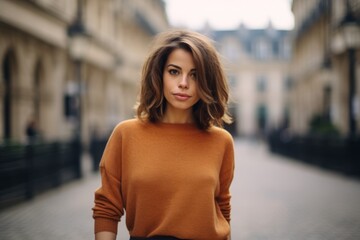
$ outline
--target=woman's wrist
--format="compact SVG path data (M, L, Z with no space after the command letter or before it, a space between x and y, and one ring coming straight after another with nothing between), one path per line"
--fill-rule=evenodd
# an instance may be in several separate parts
M116 234L112 232L107 232L103 231L105 232L99 232L95 234L95 240L115 240L116 238Z

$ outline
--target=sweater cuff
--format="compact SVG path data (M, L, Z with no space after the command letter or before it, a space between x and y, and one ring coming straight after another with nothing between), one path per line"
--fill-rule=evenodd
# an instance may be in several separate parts
M117 234L118 222L110 219L104 218L95 218L94 229L94 233L103 232L103 231L112 232L116 234Z

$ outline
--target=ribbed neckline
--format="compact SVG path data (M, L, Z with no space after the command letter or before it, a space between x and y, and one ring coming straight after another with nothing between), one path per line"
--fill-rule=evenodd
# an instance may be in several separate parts
M166 130L170 131L171 132L194 133L197 132L202 132L196 125L195 123L170 123L158 122L156 123L148 123L152 126L159 129Z
M157 122L153 124L156 125L160 127L175 128L193 128L197 129L197 127L195 123L171 123L161 122Z

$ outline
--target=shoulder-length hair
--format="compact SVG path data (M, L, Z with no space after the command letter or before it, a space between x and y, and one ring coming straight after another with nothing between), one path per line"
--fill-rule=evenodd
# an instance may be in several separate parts
M163 92L163 73L166 62L170 53L176 49L183 49L191 53L194 59L196 70L198 92L200 99L193 107L193 115L198 128L205 130L213 125L222 127L224 122L231 123L231 118L227 107L229 96L229 91L225 74L218 54L211 40L205 36L196 32L185 30L172 30L161 33L156 37L151 51L143 66L141 80L140 98L137 108L137 117L142 120L148 120L152 122L157 122L162 120L166 107L166 102Z

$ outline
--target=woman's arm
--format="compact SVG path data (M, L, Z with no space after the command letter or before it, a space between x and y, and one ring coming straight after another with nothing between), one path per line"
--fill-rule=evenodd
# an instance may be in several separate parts
M220 184L220 191L216 197L216 200L224 217L229 223L230 225L231 213L231 206L230 201L231 197L230 188L234 175L234 169L235 165L234 158L234 147L232 138L229 134L227 138L227 143L220 172L220 176L219 180Z
M99 232L95 234L95 240L115 240L116 238L116 234L112 232Z
M99 237L113 236L108 234L111 232L116 236L118 224L122 215L124 214L124 209L122 200L121 183L121 154L122 141L120 129L116 127L110 137L103 153L99 168L101 175L101 187L96 190L94 200L95 204L93 208L93 217L95 221L94 228L94 233L101 233ZM103 238L106 239L116 239L114 238ZM104 234L103 232L109 232Z

